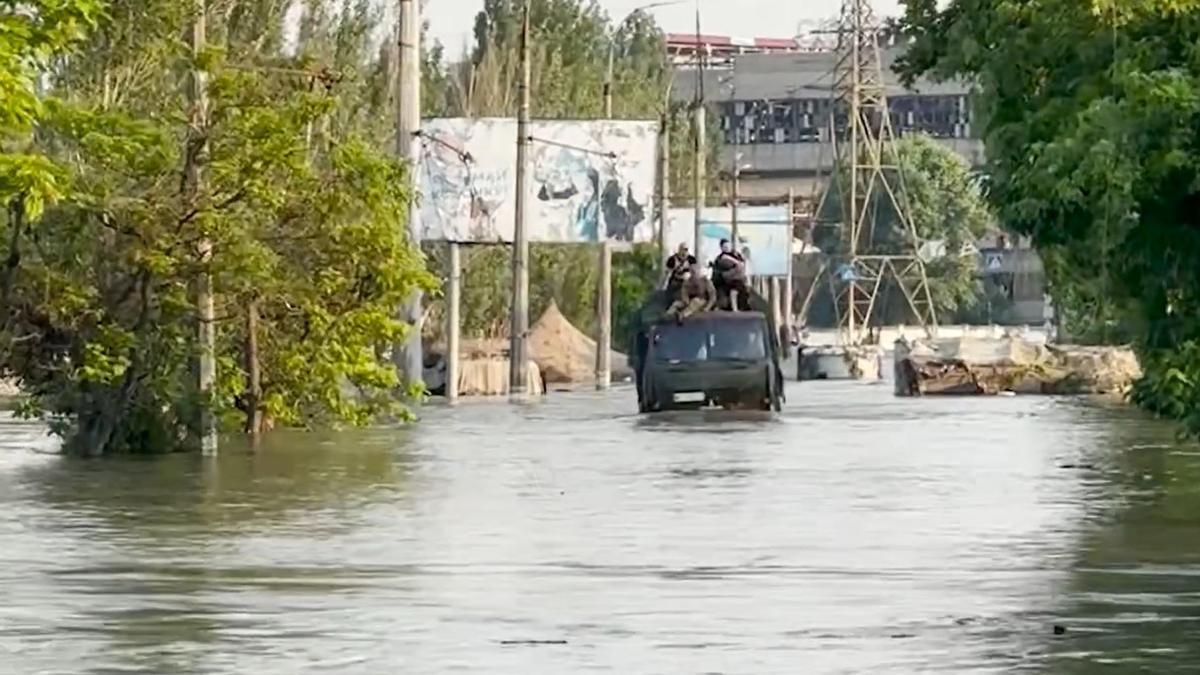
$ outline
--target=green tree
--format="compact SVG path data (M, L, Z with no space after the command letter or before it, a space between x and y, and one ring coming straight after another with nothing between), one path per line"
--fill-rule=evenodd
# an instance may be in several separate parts
M997 230L997 224L977 179L972 175L969 163L957 153L924 135L908 135L896 141L893 150L899 170L887 170L886 177L897 198L893 200L881 185L874 186L868 208L875 226L870 236L864 233L859 252L888 255L912 253L913 246L941 242L934 250L940 253L925 265L934 302L940 316L952 316L987 301L985 291L976 280L977 261L972 244ZM821 219L826 222L842 222L847 198L842 188L849 183L848 173L842 170L832 183L823 201ZM844 228L822 228L817 247L836 255L845 249ZM899 312L885 320L902 322L912 319L901 297L894 302L885 302L885 306ZM906 221L900 219L896 201L916 230L918 241L913 243ZM901 291L888 287L884 299Z
M99 18L101 6L97 0L34 0L15 6L8 1L0 14L0 204L4 205L8 219L5 223L10 243L3 290L7 295L12 273L20 261L20 250L16 245L24 227L39 216L43 208L61 195L57 180L59 169L50 158L33 147L33 133L45 113L44 102L38 94L38 84L50 63L83 37L83 32Z
M902 66L911 77L923 72L967 77L978 83L994 205L1005 225L1032 237L1045 258L1055 303L1073 315L1076 330L1115 338L1127 330L1138 343L1148 373L1133 396L1137 402L1167 415L1186 418L1192 432L1200 432L1200 389L1195 378L1200 374L1200 283L1195 262L1200 256L1200 38L1200 7L1190 0L1099 1L1084 3L1062 0L1040 2L957 0L941 10L933 0L910 0L906 23L916 40Z
M376 356L375 345L393 341L411 328L394 318L395 307L417 286L430 290L432 279L404 239L401 223L411 198L404 187L407 169L375 148L369 86L374 50L365 48L370 5L344 2L337 23L306 19L299 56L260 50L278 44L266 29L281 30L282 11L262 13L269 3L235 2L210 17L216 48L201 58L212 76L204 188L194 203L178 198L184 130L178 83L187 63L177 2L118 2L81 49L59 62L54 73L65 99L48 101L36 145L47 158L62 158L63 198L40 220L10 234L28 249L16 264L6 316L14 335L2 365L31 397L26 412L47 418L71 451L88 454L175 449L183 443L198 406L210 406L230 420L261 413L278 423L301 426L341 422L359 423L402 410L395 402L396 373ZM217 297L218 389L213 400L195 400L190 366L196 322L189 283L203 270L212 274ZM196 250L201 238L213 243L211 261Z

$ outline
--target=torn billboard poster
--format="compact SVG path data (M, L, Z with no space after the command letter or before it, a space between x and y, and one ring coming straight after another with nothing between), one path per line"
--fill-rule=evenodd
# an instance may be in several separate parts
M603 238L629 242L654 241L653 204L658 125L653 122L597 120L592 121L532 121L527 201L527 237L530 242L571 243L595 242ZM515 207L516 120L504 118L425 120L422 128L418 183L421 195L419 222L422 239L477 243L512 242L514 229Z
M743 206L738 209L738 242L736 248L746 258L748 274L756 276L775 276L784 277L789 274L792 234L786 206ZM732 238L732 209L728 207L710 207L703 209L701 216L701 241L698 248L694 242L695 211L691 208L675 208L668 210L669 220L665 243L671 251L679 244L686 244L704 264L714 259L720 251L720 240Z

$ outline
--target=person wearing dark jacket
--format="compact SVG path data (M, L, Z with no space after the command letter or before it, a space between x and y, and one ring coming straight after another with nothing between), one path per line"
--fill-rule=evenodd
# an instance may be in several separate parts
M744 258L734 248L730 240L722 239L720 243L721 251L711 265L713 269L713 283L721 300L721 304L734 311L746 306L749 300L749 291Z
M680 243L676 252L665 260L665 277L660 287L665 288L673 294L677 292L682 283L683 279L697 262L696 257L690 254L687 244Z

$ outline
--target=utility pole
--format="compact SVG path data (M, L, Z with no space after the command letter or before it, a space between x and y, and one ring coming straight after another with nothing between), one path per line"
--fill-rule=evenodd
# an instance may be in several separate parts
M200 65L206 45L206 0L193 0L191 23L188 34L192 62L187 93L189 108L183 184L183 197L189 208L196 208L202 190L203 164L208 156L207 127L208 121L207 74ZM212 275L209 267L212 261L212 242L205 236L196 246L203 272L197 278L197 300L198 330L196 350L199 406L198 433L200 448L204 455L216 456L218 449L216 420L212 410L216 373L215 344L215 318Z
M599 270L597 308L597 319L598 331L595 361L596 390L607 390L611 383L611 297L612 249L606 232L598 225L597 236L600 240L599 253ZM610 36L606 74L603 93L605 119L613 119L613 93L615 36Z
M614 54L615 46L613 42L614 37L610 37L608 55L606 75L603 91L604 99L604 114L606 119L612 119L613 115L614 59Z
M706 151L705 135L706 117L704 105L702 100L698 100L695 105L693 126L695 135L694 142L693 181L694 209L694 254L699 258L701 246L703 209L706 202L705 177Z
M740 156L735 152L735 161L731 178L731 242L735 251L739 251L739 213L740 191Z
M520 47L519 104L517 127L516 187L514 236L512 256L512 301L510 323L510 395L522 395L527 389L526 334L528 330L528 246L526 228L526 200L528 188L528 152L530 141L529 129L530 113L530 0L524 0Z
M669 225L670 191L670 123L671 119L669 93L660 122L659 165L658 173L659 183L659 205L657 237L659 274L664 274L667 251L666 233Z
M793 317L794 271L794 254L793 247L795 223L794 215L796 202L794 189L789 187L787 203L788 222L787 233L787 271L784 280L782 294L783 298L783 321L790 336Z
M694 208L694 253L698 260L701 252L702 234L702 215L706 201L705 178L706 154L706 117L704 87L704 67L705 63L700 30L700 14L697 6L696 14L697 84L694 105L694 118L693 123L694 133L693 184Z
M460 318L461 296L461 256L459 242L448 242L448 262L449 272L446 293L446 316L445 397L449 403L457 402L459 392L460 354Z
M396 124L396 156L409 167L409 181L415 179L415 169L418 161L416 136L420 128L421 77L420 66L420 37L421 33L420 0L399 0L399 21L397 29L398 47L398 68ZM405 303L402 314L410 330L404 342L393 347L393 361L400 374L402 382L406 387L423 382L422 329L421 325L423 317L421 292L415 291ZM408 244L416 249L420 246L420 231L415 199L408 213ZM415 182L409 185L415 197Z
M597 304L598 332L595 365L596 389L601 391L609 389L611 382L611 323L612 275L612 246L606 235L600 245L600 272L598 286L598 300Z

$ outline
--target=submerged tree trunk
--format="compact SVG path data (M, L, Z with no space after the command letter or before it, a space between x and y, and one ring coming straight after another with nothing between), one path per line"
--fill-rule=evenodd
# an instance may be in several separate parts
M19 195L7 205L9 226L11 230L9 248L0 277L0 319L6 328L9 321L9 311L12 294L12 290L21 261L21 252L20 245L25 225L25 215L23 198Z
M263 416L261 407L262 391L258 338L259 306L257 299L251 299L246 306L246 321L245 366L247 375L246 402L246 417L245 432L257 441L263 431Z

